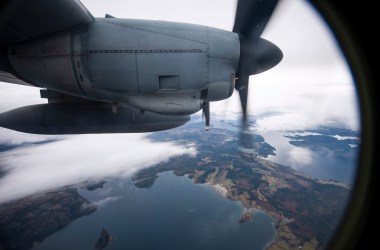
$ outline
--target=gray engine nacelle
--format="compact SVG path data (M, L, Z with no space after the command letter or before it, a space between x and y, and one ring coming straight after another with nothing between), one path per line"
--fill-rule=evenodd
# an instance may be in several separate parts
M38 86L66 94L102 101L122 103L126 101L133 106L154 112L170 114L190 114L199 110L203 99L209 101L221 100L229 97L232 93L234 81L234 75L238 65L240 49L238 35L228 31L196 25L170 22L107 18L97 18L92 23L71 32L63 33L26 43L14 45L8 49L8 57L13 67L20 77ZM207 95L202 96L200 91L207 91Z

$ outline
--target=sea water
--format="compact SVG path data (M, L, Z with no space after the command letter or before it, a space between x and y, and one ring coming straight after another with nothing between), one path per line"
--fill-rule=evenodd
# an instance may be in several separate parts
M253 220L240 224L239 221L245 209L240 202L232 201L220 195L207 184L196 184L186 176L179 177L170 172L163 172L151 188L136 188L129 179L115 179L105 184L103 188L92 191L83 190L79 192L88 199L99 205L99 209L91 215L78 219L62 230L48 237L37 249L93 249L103 227L112 235L112 241L107 249L262 249L275 238L274 220L263 212L255 211Z

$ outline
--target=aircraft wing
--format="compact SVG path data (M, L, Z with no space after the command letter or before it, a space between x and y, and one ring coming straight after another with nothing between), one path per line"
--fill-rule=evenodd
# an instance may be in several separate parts
M0 45L23 41L57 32L71 29L82 24L91 22L95 19L79 0L4 0L0 5Z
M6 48L4 48L0 47L0 82L14 83L16 84L30 86L35 86L33 85L20 79L15 75L17 75L11 67L7 57L7 52Z
M62 31L73 29L83 24L90 23L95 19L79 0L4 0L0 2L0 81L32 86L31 84L19 78L10 66L7 57L7 44L22 42Z

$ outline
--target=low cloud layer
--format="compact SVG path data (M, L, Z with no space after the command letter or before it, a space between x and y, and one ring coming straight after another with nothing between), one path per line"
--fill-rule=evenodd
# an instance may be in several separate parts
M0 113L16 108L28 105L43 103L47 103L47 100L40 98L40 93L38 88L20 85L8 83L0 82Z
M143 134L116 134L114 135L86 135L74 136L58 141L36 146L31 146L18 148L0 154L0 164L7 174L0 181L0 203L27 196L34 193L41 192L67 185L75 184L83 181L96 180L108 177L117 176L129 176L140 169L145 168L162 161L166 161L171 157L185 154L196 155L196 151L193 147L180 146L170 143L161 143L152 142L146 139Z
M110 203L120 200L122 198L119 196L110 196L112 197L107 197L103 199L96 201L95 201L91 203L95 205L100 208L101 208L109 204Z
M27 143L34 143L46 141L61 140L69 137L70 136L54 135L45 135L31 134L19 132L7 129L0 127L0 144L10 145L15 146Z
M312 153L309 149L299 148L292 148L292 149L288 151L288 154L289 158L287 159L288 165L292 166L292 168L298 169L302 167L306 166L312 163L313 161Z
M329 126L342 127L356 130L360 129L359 120L359 109L356 90L349 77L345 77L343 73L339 79L339 76L328 75L330 71L321 69L302 69L298 70L284 69L280 69L270 72L250 78L248 106L248 113L255 122L255 128L258 132L292 130L297 130L312 129L321 126ZM234 95L228 100L211 104L211 109L214 114L228 120L230 119L234 120L242 116L239 112L241 109L238 96L235 90Z

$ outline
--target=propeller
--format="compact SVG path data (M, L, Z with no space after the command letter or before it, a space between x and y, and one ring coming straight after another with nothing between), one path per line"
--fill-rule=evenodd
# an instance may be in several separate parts
M239 92L239 96L243 114L242 120L243 130L247 130L247 102L248 94L249 76L263 72L277 65L282 60L283 55L280 49L272 43L260 37L266 26L277 4L278 0L239 0L237 6L233 31L239 35L240 43L240 60L236 74L235 89Z
M238 91L243 114L242 119L242 131L241 136L248 135L247 116L248 89L249 83L249 76L261 73L275 66L282 60L283 56L282 51L274 44L260 37L273 13L277 4L278 0L238 0L233 31L233 32L238 34L240 42L240 55L238 67L236 71L235 88ZM206 120L206 130L208 130L210 123L210 106L209 102L205 101L203 103L203 116Z
M210 124L210 106L209 102L204 101L203 104L202 113L203 111L203 116L205 117L206 123L205 122L206 126L206 128L205 126L206 132L209 128Z

